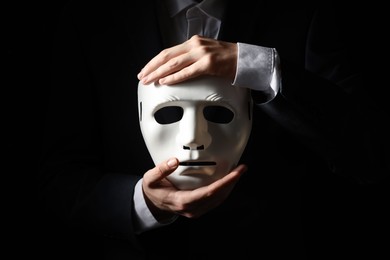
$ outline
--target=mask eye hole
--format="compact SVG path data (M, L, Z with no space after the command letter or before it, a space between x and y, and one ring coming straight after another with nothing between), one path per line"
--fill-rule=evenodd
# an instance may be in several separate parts
M231 110L225 107L221 106L208 106L204 108L203 113L204 116L206 120L216 123L221 124L225 124L229 123L233 120L234 114Z
M155 120L160 124L170 124L181 120L183 116L183 108L178 106L168 106L160 109L155 112L154 115Z

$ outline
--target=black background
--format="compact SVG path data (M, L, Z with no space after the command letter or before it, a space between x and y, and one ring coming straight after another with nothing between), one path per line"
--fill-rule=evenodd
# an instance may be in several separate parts
M2 89L3 118L2 122L5 157L2 171L3 215L5 219L3 225L7 248L13 256L20 255L35 257L43 256L48 247L54 246L49 236L55 231L46 229L38 198L39 192L36 188L34 177L38 171L41 143L50 83L50 50L61 9L66 1L33 1L26 3L15 2L6 4L3 10L5 14L4 29L6 33L2 40L6 47L3 50L4 79ZM349 259L358 258L382 259L389 256L388 250L389 242L389 215L388 185L384 182L367 185L359 185L334 176L313 176L302 179L301 190L304 230L309 252L313 259L318 259L325 255L334 256L335 260L347 255ZM384 24L380 15L382 8L371 2L369 7L344 4L347 20L351 10L356 10L362 15L361 22L354 28L356 35L360 33L369 35L361 45L367 47L369 53L381 50ZM332 241L329 248L316 242L328 240Z

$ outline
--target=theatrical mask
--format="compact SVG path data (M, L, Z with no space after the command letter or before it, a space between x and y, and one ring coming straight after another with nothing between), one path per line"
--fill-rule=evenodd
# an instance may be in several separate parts
M193 189L207 185L226 175L237 165L249 139L252 126L252 110L253 104L249 89L232 86L229 80L207 76L189 80L185 82L172 85L160 85L156 83L145 85L138 83L138 98L139 120L143 138L154 163L158 164L171 157L177 157L180 163L178 168L167 177L178 189Z

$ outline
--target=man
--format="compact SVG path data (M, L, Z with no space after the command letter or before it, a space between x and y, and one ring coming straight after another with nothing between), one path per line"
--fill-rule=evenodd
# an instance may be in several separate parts
M374 97L362 91L362 79L349 38L343 39L344 24L337 21L340 14L335 12L330 4L297 2L280 4L268 1L250 2L224 1L217 35L218 41L208 37L194 37L181 45L171 39L168 27L175 17L169 17L169 1L143 1L136 7L129 1L78 1L69 3L61 20L60 32L54 48L53 87L41 181L45 205L50 214L47 218L53 222L59 243L83 251L71 250L69 256L106 256L111 259L152 259L168 257L172 259L205 259L236 255L243 259L263 257L269 259L295 256L301 258L321 247L303 238L299 201L299 181L302 176L324 176L335 175L362 180L374 179L386 170L382 154L381 135L386 132L378 119L382 112L376 109ZM271 88L251 89L255 104L252 134L242 160L250 169L243 176L244 168L239 168L210 193L204 192L214 199L201 196L201 203L187 204L177 196L169 202L178 203L172 208L149 200L158 182L148 169L156 170L143 141L138 122L136 86L139 78L145 83L179 73L190 64L197 65L176 76L182 80L208 73L233 80L242 63L223 62L238 56L237 42L243 43L241 48L257 46L270 55L249 57L268 57L262 64L272 64L262 78ZM140 233L136 232L134 196L139 193L143 195L149 210L157 220L153 228ZM162 67L168 61L192 50L206 55L193 56L192 62L179 62L180 67ZM193 62L214 53L228 53L211 57L221 58L204 63ZM161 50L172 47L168 51L152 60ZM142 189L135 189L137 183L142 183ZM323 244L329 241L319 235ZM217 67L213 62L223 60ZM168 175L174 168L163 172ZM224 52L225 48L234 51Z

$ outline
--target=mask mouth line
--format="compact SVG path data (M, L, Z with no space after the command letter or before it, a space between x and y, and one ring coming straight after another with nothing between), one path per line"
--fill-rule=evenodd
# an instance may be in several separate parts
M179 165L182 166L212 166L216 165L216 162L210 161L189 161L185 162L180 162Z

